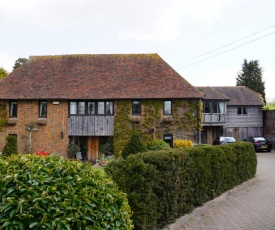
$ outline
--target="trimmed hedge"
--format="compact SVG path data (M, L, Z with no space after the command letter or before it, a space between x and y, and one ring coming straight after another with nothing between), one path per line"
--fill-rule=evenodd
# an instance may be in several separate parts
M256 173L257 159L253 146L249 143L236 143L223 146L209 146L197 148L181 149L174 149L159 151L153 151L131 155L125 159L121 158L114 161L107 166L106 171L119 186L121 190L128 194L128 200L133 212L132 218L136 229L158 229L172 222L177 218L189 212L203 203L220 195L224 192L249 179L254 177Z
M117 187L105 174L92 170L90 164L81 162L64 160L60 157L54 156L15 155L5 158L0 158L0 172L1 176L0 181L0 229L99 229L132 229L131 211L125 194L119 191Z

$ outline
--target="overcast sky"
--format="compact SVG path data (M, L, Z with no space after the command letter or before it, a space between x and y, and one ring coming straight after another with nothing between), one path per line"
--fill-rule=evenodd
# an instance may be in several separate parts
M195 86L235 86L237 74L241 69L244 59L251 60L259 60L260 64L264 71L263 76L268 101L275 98L275 0L269 0L134 0L0 0L0 66L11 72L15 61L20 57L28 58L33 55L90 54L143 53L157 53L189 82Z

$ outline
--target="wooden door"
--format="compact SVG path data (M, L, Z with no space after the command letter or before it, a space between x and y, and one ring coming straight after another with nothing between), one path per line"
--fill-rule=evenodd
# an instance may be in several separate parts
M95 162L97 158L98 160L99 146L99 137L97 136L88 136L87 139L87 145L88 151L87 153L88 161Z

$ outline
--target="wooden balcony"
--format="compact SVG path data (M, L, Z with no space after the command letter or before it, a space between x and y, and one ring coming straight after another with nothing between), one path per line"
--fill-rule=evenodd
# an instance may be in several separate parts
M94 116L76 115L72 115L69 117L68 128L68 135L73 136L113 136L114 130L114 116Z
M227 115L225 114L205 114L204 112L203 117L203 121L202 119L203 124L217 124L215 125L226 123L227 121Z

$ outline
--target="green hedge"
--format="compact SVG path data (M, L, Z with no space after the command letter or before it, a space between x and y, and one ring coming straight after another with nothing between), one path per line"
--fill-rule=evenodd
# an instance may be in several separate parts
M114 161L107 166L106 171L119 186L128 196L129 203L133 212L132 218L136 229L158 229L172 222L177 218L189 212L196 207L247 180L254 177L256 173L257 160L253 146L249 143L241 142L223 146L207 146L198 148L180 149L174 149L159 151L153 151L131 155L125 159L120 158Z
M64 160L60 157L54 156L43 157L28 155L13 155L6 158L0 158L0 229L99 229L132 229L131 211L125 194L118 190L117 186L104 174L99 172L93 171L90 164L81 162Z

